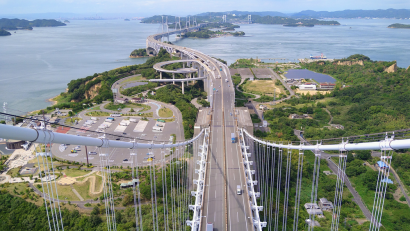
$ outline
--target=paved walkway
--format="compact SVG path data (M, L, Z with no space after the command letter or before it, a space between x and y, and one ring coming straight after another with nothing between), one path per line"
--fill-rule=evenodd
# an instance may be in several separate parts
M192 104L198 109L203 106L199 104L198 105L197 100L199 98L193 98L195 99L191 100L191 104Z
M75 189L73 186L74 185L70 185L71 188L73 192L80 200L80 201L84 201L84 200L81 196Z

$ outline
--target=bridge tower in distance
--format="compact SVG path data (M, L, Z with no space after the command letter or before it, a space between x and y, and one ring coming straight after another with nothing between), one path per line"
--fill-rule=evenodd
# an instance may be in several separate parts
M194 17L193 21L193 25L194 27L198 25L197 24L196 17Z
M248 15L248 24L252 24L252 22L251 15Z
M222 18L223 23L226 23L226 15L223 15Z

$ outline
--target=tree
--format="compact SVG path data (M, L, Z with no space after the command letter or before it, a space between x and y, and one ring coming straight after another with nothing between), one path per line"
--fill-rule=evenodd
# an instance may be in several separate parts
M93 211L92 209L91 215L99 215L100 214L100 210L98 206L94 206Z
M350 153L352 152L348 152L346 162L350 163L351 162L355 159L354 158L352 154Z
M362 151L356 151L356 157L359 159L363 160L367 160L371 158L371 151L369 150L364 150Z
M93 227L97 227L102 221L102 219L97 215L92 215L89 217L89 221Z

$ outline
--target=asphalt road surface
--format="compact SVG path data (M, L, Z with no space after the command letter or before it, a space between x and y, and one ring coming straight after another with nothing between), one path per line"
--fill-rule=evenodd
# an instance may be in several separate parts
M216 73L216 76L221 75L221 79L214 79L212 88L219 90L213 92L214 103L211 130L211 140L210 155L208 160L205 193L205 198L203 208L203 216L202 229L205 230L206 223L213 223L214 230L252 230L249 215L249 207L245 183L242 159L237 142L232 143L231 138L231 133L235 133L236 139L238 136L237 129L234 120L234 90L230 75L228 70L226 70L227 76L224 71ZM237 195L237 185L240 185L243 192L241 195ZM211 65L215 65L219 69L219 65L215 62L211 61Z

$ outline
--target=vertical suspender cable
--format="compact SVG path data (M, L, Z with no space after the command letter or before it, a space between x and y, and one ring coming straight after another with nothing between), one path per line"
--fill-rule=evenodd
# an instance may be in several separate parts
M300 202L301 182L302 180L303 166L303 162L304 158L303 157L304 151L301 149L299 150L298 161L297 182L296 189L295 205L294 216L293 230L296 231L298 230L299 210Z
M375 224L376 220L375 215L377 211L377 203L379 199L380 191L380 187L381 183L380 181L380 177L382 174L381 168L379 166L378 177L376 187L374 202L372 210L371 220L370 222L370 226L369 230L373 230L378 228L376 227L380 225L379 224ZM385 153L385 151L381 150L381 155L383 156Z
M265 168L265 178L264 180L265 184L265 188L264 193L266 196L266 198L264 206L264 221L266 222L267 217L269 209L267 206L268 204L268 200L269 202L272 198L269 197L268 191L271 185L269 185L269 179L270 167L268 163L269 163L269 158L271 158L270 154L269 156L270 150L270 146L267 146L266 153L266 161L264 161L266 167Z
M104 168L104 165L105 163L103 159L103 155L106 155L101 153L101 149L99 148L98 147L100 161L100 165L102 177L103 191L103 199L105 204L105 208L106 216L107 226L108 230L112 230L110 228L110 218L108 214L108 205L107 200L108 200L106 192L106 184L107 184L106 180L106 176Z
M316 204L317 204L317 192L319 179L320 165L320 151L315 151L315 166L317 165L316 169L316 173L314 175L316 174L316 176L314 180L315 186L314 185L313 203ZM313 213L311 222L314 224L315 214L314 215ZM312 224L311 228L311 230L314 230L314 226Z
M156 186L156 165L154 163L154 159L152 159L152 162L151 162L153 166L153 178L154 194L155 207L156 221L156 228L157 226L156 230L159 230L158 223L158 218L159 220L158 213L157 197ZM155 226L155 223L154 224Z
M337 226L336 230L338 230L339 224L340 214L342 203L343 194L344 184L345 179L346 175L345 173L347 156L348 155L342 155L342 162L341 181L339 186L339 190L338 207L336 219L336 228ZM343 154L343 152L341 153Z
M166 211L166 205L165 201L166 201L165 193L166 189L166 185L164 177L164 167L166 167L165 162L165 153L164 149L161 149L161 154L163 155L159 158L161 158L161 164L162 162L161 168L162 190L163 198L162 196L162 201L164 213L164 230L167 230L167 226Z
M35 146L35 150L37 157L39 170L39 174L42 185L43 197L45 203L45 207L48 221L50 231L52 230L50 220L48 209L47 203L46 196L44 189L44 183L41 171L40 160L39 162L40 154L37 150L37 149L39 145L38 144L36 148ZM44 170L44 165L43 168Z
M149 165L150 175L150 180L151 196L151 206L152 216L153 230L155 231L156 229L155 216L154 201L153 188L153 184L152 177L153 179L152 172L152 165L153 159L151 159L151 164Z
M272 229L272 216L274 215L273 212L273 198L274 192L275 174L276 156L276 148L274 147L272 147L272 155L271 164L272 168L271 173L271 180L270 195L269 195L271 199L270 198L269 212L270 210L269 217L269 226L268 230L271 231Z
M385 199L385 198L387 187L389 176L391 164L392 156L392 151L389 151L389 155L387 157L386 155L387 159L386 163L387 162L388 162L387 165L388 166L385 170L385 175L386 173L385 179L385 183L383 195L381 208L380 209L380 214L378 218L378 223L381 223L381 221L383 210ZM378 225L377 230L380 230L380 226L379 227Z
M55 187L56 192L57 204L59 212L60 217L61 225L62 230L64 230L63 221L62 215L61 214L60 203L59 199L57 186L56 182L56 178L55 176L54 181ZM54 168L53 162L53 158L51 152L51 144L50 142L50 147L49 149L51 157L51 164L54 177L55 175L56 177L55 173Z
M52 219L54 230L56 230L56 226L54 217L52 201L51 200L51 195L49 186L48 181L51 181L49 171L47 175L46 171L47 173L48 169L46 169L46 166L44 160L44 156L41 156L42 158L44 172L46 176L45 178L48 194L48 198L50 205ZM47 153L44 154L47 155Z
M53 181L50 173L50 169L47 156L47 145L51 145L50 146L52 145L48 143L45 143L45 153L46 153L45 157L47 168L48 175L49 177L49 181L48 181L50 185L51 194L52 202L54 207L55 225L57 226L57 230L60 230L59 225L56 202L55 203L54 191L52 181ZM51 156L51 150L49 150L50 152L50 158ZM54 182L56 177L54 174ZM56 189L57 191L57 188Z
M133 186L133 193L134 205L134 209L136 225L136 230L139 230L139 224L138 219L139 221L138 214L138 210L136 196L136 186L139 182L138 183L135 181L140 180L135 177L134 161L138 161L135 158L135 153L131 153L130 155L131 163L132 180Z
M276 201L275 218L275 229L273 230L277 231L279 228L278 226L279 224L280 200L281 179L282 161L282 155L283 151L282 148L279 148L278 165L278 173L276 197Z
M336 220L338 205L339 207L339 198L340 190L341 174L344 174L341 172L342 166L342 151L340 151L339 154L339 158L338 167L336 184L335 189L335 196L333 205L334 205L332 216L331 231L336 230L338 230L338 224L336 223L337 219ZM343 188L343 185L342 186Z
M282 231L286 231L287 225L287 220L288 204L289 190L290 176L291 158L291 150L289 149L287 149L287 156L286 171L285 186L284 205L283 219L282 226Z
M137 188L138 194L138 199L139 211L139 215L140 223L139 221L140 226L140 230L143 231L143 227L142 214L142 208L140 196L140 185L139 170L138 161L136 156L135 160L136 158L136 177L138 180Z

